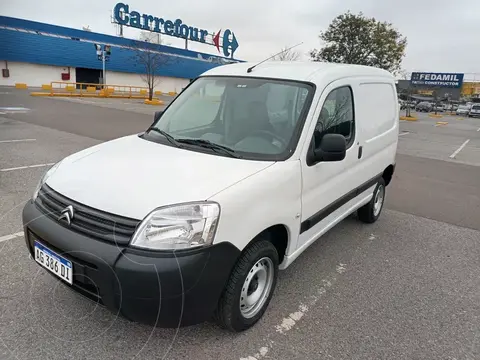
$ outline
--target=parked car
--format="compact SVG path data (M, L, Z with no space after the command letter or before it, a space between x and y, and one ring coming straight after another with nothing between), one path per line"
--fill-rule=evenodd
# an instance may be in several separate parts
M473 105L470 109L468 116L471 117L480 117L480 104L476 104L478 105Z
M456 111L458 107L458 105L456 104L447 104L444 106L444 110L447 111Z
M372 67L315 63L302 65L281 63L265 66L248 63L231 64L211 69L190 83L163 112L156 112L153 123L146 131L100 144L67 157L56 164L44 175L23 211L23 221L28 251L36 262L71 288L103 304L113 312L135 321L169 327L196 324L215 316L220 325L233 331L242 331L254 325L263 315L273 295L279 270L287 267L326 231L355 211L362 222L374 223L381 214L388 185L393 177L399 129L398 108L395 79L389 72Z
M432 105L432 106L430 111L443 112L444 112L444 108L443 105L439 104L435 105Z
M466 105L459 105L456 111L456 115L461 115L466 116L464 115L469 115L470 110L470 106Z
M415 108L415 103L410 102L410 103L406 101L403 101L401 104L401 110L405 110L408 106L411 110L414 110Z
M417 104L415 110L421 112L430 112L432 109L432 104L428 102L421 102Z

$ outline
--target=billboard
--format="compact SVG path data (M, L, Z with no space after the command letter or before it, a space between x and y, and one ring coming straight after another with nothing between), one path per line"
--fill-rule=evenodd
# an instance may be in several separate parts
M131 10L129 5L120 2L115 5L113 12L114 22L120 25L136 28L185 39L189 41L203 43L215 46L219 52L221 47L225 57L232 57L239 45L234 33L229 29L225 29L220 40L220 36L221 29L216 35L207 30L184 24L181 19L172 20L166 19L137 11Z
M439 87L460 88L463 82L464 74L458 73L435 73L417 72L413 72L410 81L412 85L417 85L431 87Z

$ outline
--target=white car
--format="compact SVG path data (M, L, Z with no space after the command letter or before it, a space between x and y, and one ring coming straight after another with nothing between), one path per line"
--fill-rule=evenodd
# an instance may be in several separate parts
M37 263L75 290L104 305L113 312L135 321L166 327L196 324L215 317L222 326L233 331L242 331L252 326L262 317L274 292L279 270L285 269L318 238L350 214L357 211L360 221L374 223L381 214L388 185L394 173L399 127L399 111L394 77L388 72L373 67L319 63L271 63L255 66L250 63L232 64L209 70L187 86L145 132L124 137L89 148L67 157L53 166L40 181L32 199L24 206L23 219L28 250Z
M468 114L469 117L480 117L480 104L476 105L472 105Z
M456 115L468 115L470 111L470 106L466 105L459 105L456 111Z

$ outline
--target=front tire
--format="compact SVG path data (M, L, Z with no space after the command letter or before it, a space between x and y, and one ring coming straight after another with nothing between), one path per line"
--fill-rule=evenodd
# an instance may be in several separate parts
M373 194L371 201L357 210L359 211L357 212L359 220L366 223L374 223L379 217L383 208L385 197L386 192L385 181L382 176L378 182Z
M254 243L247 248L236 263L220 299L215 316L218 324L227 329L236 332L243 331L253 326L263 315L273 295L277 280L279 259L277 251L273 244L267 240L261 240Z

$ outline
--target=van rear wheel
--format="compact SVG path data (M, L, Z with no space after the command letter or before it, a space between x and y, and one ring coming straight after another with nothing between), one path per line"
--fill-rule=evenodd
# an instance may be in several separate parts
M385 181L382 176L378 182L373 194L371 201L357 210L359 211L357 212L359 220L366 223L372 223L376 221L379 217L383 208L384 203L385 199Z
M215 316L217 323L221 326L232 331L237 332L243 331L254 325L263 315L271 299L275 288L278 275L278 267L279 259L277 251L273 244L267 240L261 240L248 247L236 263L220 299Z

